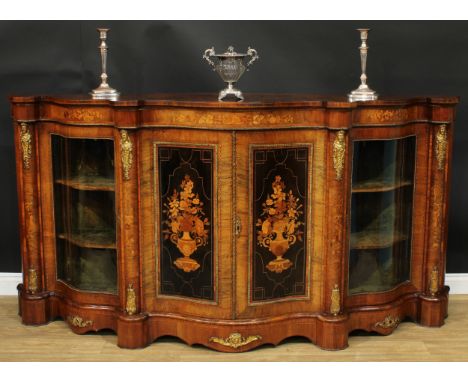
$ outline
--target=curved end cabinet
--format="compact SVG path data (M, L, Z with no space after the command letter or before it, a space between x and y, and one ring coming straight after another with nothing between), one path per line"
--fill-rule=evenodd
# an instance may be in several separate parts
M386 99L364 103L349 103L343 98L326 99L307 95L250 95L244 103L217 103L215 95L198 94L160 95L104 102L85 98L12 97L24 282L18 288L22 323L36 326L61 317L76 334L108 328L117 332L119 347L142 348L163 335L175 336L190 344L200 344L224 352L242 352L264 344L277 344L289 336L302 336L324 349L335 350L347 347L349 333L357 329L389 334L406 318L425 326L441 326L447 314L448 287L444 286L448 193L454 117L458 97L436 98Z

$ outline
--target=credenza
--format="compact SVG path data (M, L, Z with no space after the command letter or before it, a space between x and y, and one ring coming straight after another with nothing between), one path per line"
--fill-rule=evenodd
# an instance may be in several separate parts
M188 344L200 344L224 352L242 352L264 344L277 344L291 336L302 336L326 350L347 348L349 332L359 329L388 335L406 318L424 326L442 326L447 315L448 287L444 285L450 164L456 97L391 98L368 102L348 102L345 97L326 97L304 94L247 94L244 102L218 102L215 94L156 94L114 101L92 100L87 96L11 96L15 138L23 282L18 286L20 314L25 325L40 325L61 317L76 334L110 328L117 333L119 347L142 348L162 336L176 336Z

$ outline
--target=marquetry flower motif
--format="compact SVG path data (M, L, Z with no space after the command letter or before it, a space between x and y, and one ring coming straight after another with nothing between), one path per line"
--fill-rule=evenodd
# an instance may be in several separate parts
M292 266L292 262L288 259L283 258L288 249L292 245L298 240L302 241L303 233L300 228L303 224L299 217L303 214L299 198L294 196L292 190L285 192L286 186L282 180L281 176L277 175L272 185L273 194L268 194L265 201L262 205L263 210L256 224L259 229L257 232L257 244L266 248L277 258L268 263L266 267L270 272L280 273Z
M200 267L199 263L190 257L199 247L207 244L209 231L206 227L210 224L203 210L204 205L199 196L193 192L194 184L189 175L186 174L180 185L180 190L174 189L172 194L164 205L165 209L164 212L168 218L164 222L165 229L163 231L164 239L169 240L175 244L184 257L179 258L174 261L176 267L186 272L194 271Z

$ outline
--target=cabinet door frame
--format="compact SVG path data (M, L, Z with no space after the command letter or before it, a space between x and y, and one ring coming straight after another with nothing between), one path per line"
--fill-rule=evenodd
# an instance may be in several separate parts
M39 140L38 147L39 153L38 157L41 163L39 172L40 186L42 236L43 240L45 285L44 289L64 296L79 304L88 304L120 306L119 295L122 272L122 261L119 248L119 204L117 200L117 180L115 184L116 194L115 207L116 219L116 245L117 267L117 293L113 294L104 292L80 290L58 279L57 274L56 249L56 240L54 202L54 186L51 137L55 135L72 139L111 139L114 143L114 162L117 157L115 130L109 127L83 126L66 126L53 122L37 122Z
M230 132L213 131L208 134L202 134L196 129L169 128L140 130L139 135L140 157L140 201L141 247L143 298L143 310L155 314L176 314L193 315L199 317L227 319L232 318L232 232L233 226L232 217L232 137ZM160 288L161 279L160 270L161 240L160 223L163 216L160 207L159 183L160 179L157 169L157 151L159 147L208 148L213 150L213 197L212 210L214 221L210 221L211 231L215 238L213 244L214 300L181 296L161 293Z
M325 185L326 173L326 144L327 130L298 128L299 129L278 130L273 134L269 131L260 131L238 132L236 138L236 189L235 194L236 216L240 223L241 228L236 238L236 318L250 318L286 314L319 312L321 307L325 250L325 207L326 189ZM264 301L253 301L251 294L252 258L256 235L253 231L253 203L252 198L253 166L252 153L255 148L279 149L289 147L294 148L307 147L309 151L307 160L308 166L308 178L306 183L308 191L308 203L304 205L308 212L308 218L304 240L309 240L306 244L306 263L305 268L306 292L304 296L294 296L271 299Z
M411 234L410 279L400 283L390 290L349 295L348 289L349 285L349 270L351 211L351 192L348 200L348 228L346 246L344 273L344 278L346 289L345 305L349 308L368 305L376 305L388 303L405 294L418 292L424 290L424 278L423 274L425 258L425 240L428 215L427 206L427 198L429 190L428 176L430 151L429 126L425 123L416 122L407 125L387 127L357 127L350 130L350 164L353 160L353 149L355 141L389 140L401 139L414 136L416 140L415 145L415 157L412 211Z

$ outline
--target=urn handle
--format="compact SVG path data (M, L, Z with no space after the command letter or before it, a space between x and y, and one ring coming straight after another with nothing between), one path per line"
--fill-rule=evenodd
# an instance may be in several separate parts
M256 50L252 48L248 47L247 53L251 58L248 62L246 66L248 67L254 63L254 62L260 58Z
M215 55L215 52L214 47L212 47L210 48L205 50L205 51L202 57L204 59L208 62L208 64L212 66L214 71L215 69L215 64L211 59L210 57Z

